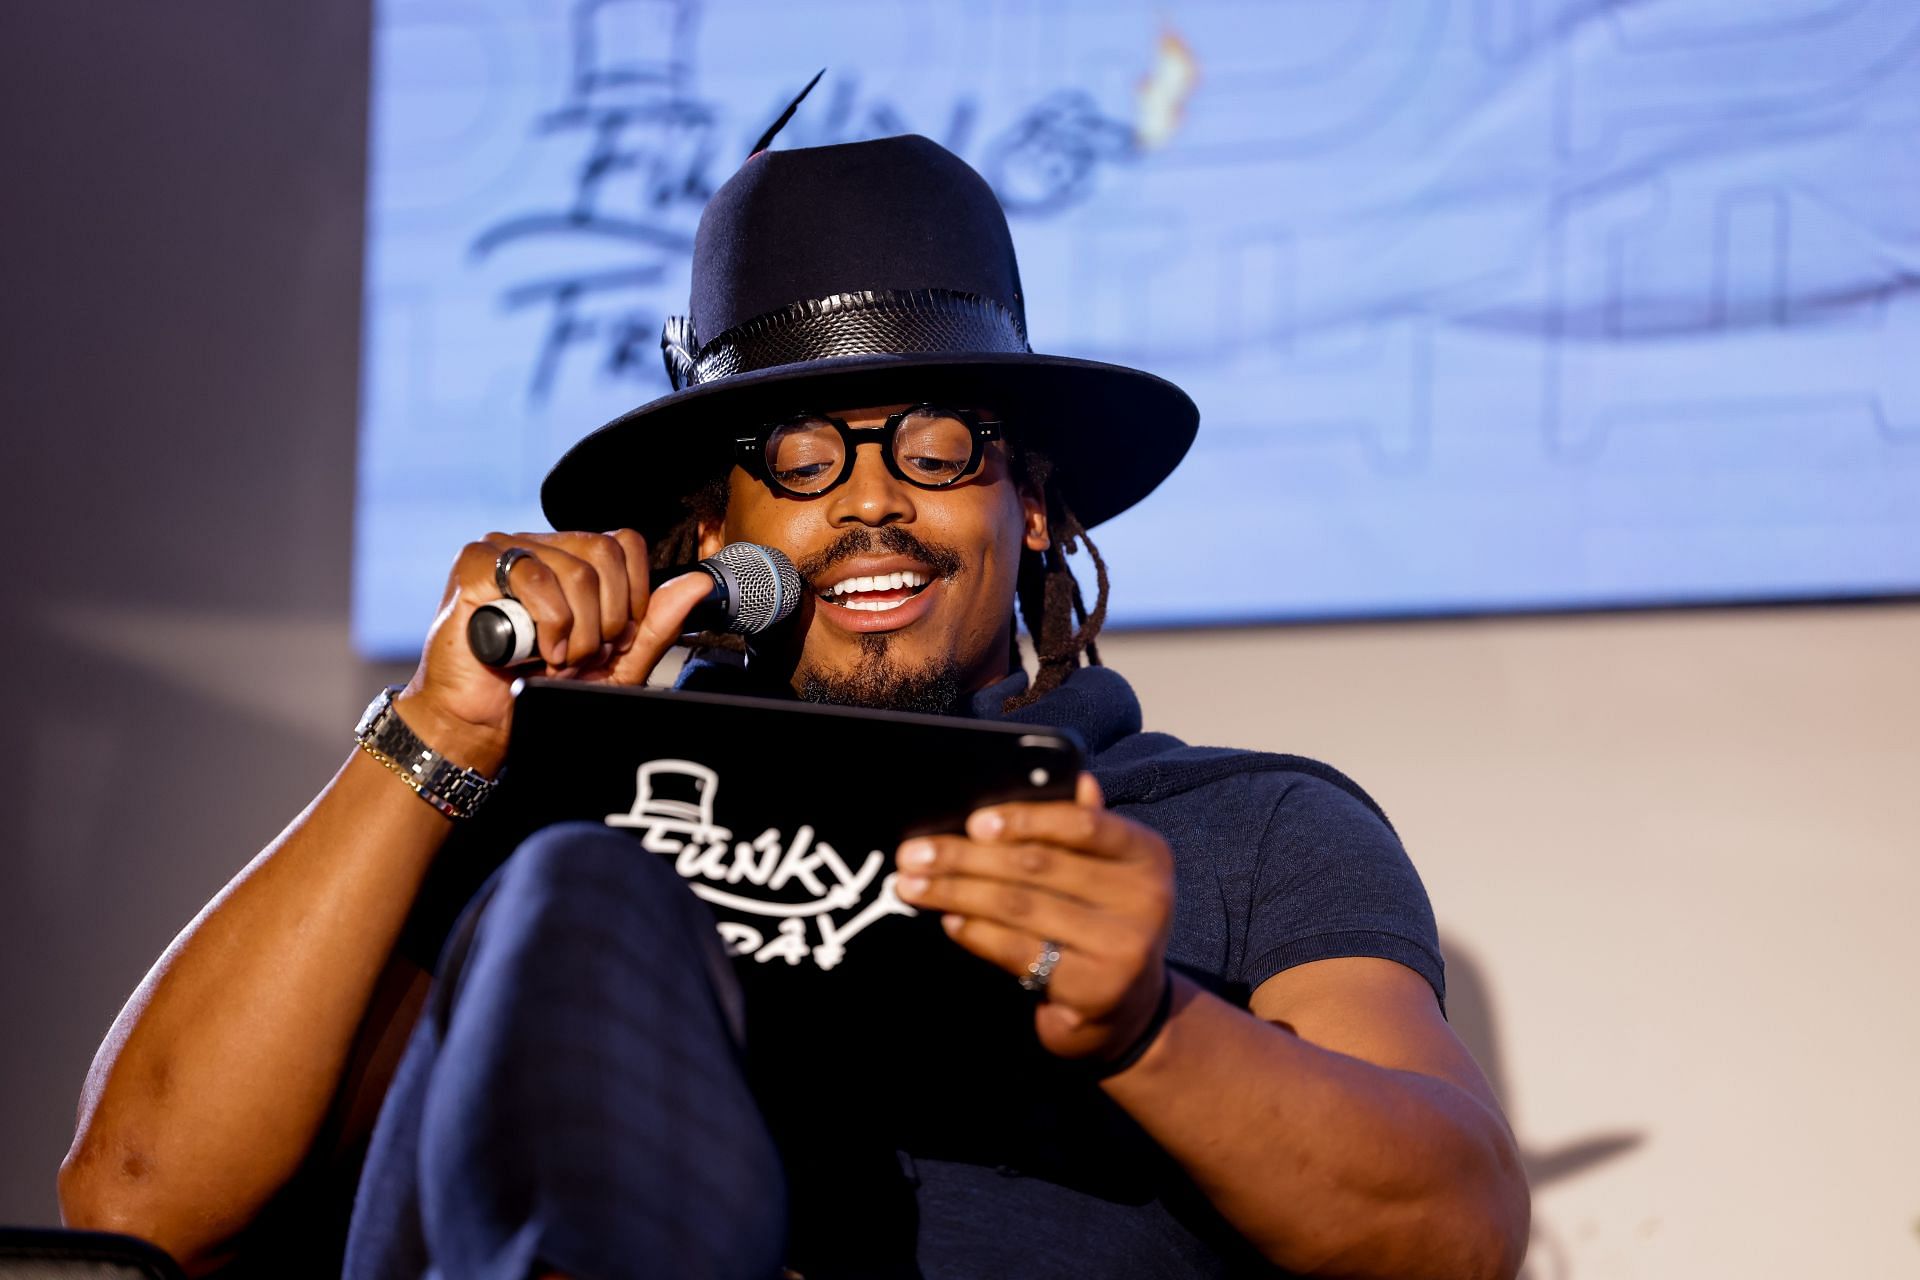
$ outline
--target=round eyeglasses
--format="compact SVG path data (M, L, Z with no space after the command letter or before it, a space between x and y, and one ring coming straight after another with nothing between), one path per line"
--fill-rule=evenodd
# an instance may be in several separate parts
M986 441L1001 438L1002 422L968 410L922 403L893 414L880 426L855 429L839 418L811 411L768 425L734 440L734 458L744 469L782 493L806 498L823 494L845 482L853 472L857 445L868 442L880 443L885 464L896 478L924 489L942 489L962 481L979 470Z

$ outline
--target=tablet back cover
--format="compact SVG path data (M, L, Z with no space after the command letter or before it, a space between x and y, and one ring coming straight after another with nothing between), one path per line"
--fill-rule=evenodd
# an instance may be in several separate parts
M895 1152L995 1163L1046 1127L1034 1108L1036 1077L1058 1069L1033 1036L1033 1000L1009 973L967 952L945 935L936 916L914 912L894 894L896 846L906 835L960 830L966 814L983 802L1071 798L1082 755L1071 737L1052 728L813 706L723 695L586 686L567 681L527 681L519 693L507 770L492 818L514 840L554 821L588 819L634 836L637 856L669 859L695 895L710 906L746 999L749 1078L796 1177L794 1213L823 1226L865 1197L906 1195Z

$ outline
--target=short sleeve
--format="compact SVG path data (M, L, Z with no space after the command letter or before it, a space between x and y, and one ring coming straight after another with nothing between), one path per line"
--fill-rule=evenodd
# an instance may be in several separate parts
M1431 904L1418 874L1393 830L1366 803L1332 782L1311 775L1290 776L1263 834L1249 905L1245 979L1251 991L1276 973L1300 964L1330 958L1364 956L1384 958L1407 966L1427 981L1445 1010L1444 971Z

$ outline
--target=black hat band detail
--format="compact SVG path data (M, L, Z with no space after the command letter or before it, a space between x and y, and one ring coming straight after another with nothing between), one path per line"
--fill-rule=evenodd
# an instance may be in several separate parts
M1032 351L1018 316L998 301L976 294L933 288L908 291L871 289L793 303L738 324L701 346L687 317L671 316L663 326L661 344L666 371L675 390L767 368L846 356L872 355L1022 353Z

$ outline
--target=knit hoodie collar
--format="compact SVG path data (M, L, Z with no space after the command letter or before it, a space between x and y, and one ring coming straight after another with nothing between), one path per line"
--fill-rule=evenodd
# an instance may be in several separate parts
M1028 705L1007 713L1003 708L1007 699L1026 691L1030 679L1022 669L971 695L966 712L973 718L1042 725L1070 730L1079 737L1091 758L1125 737L1140 731L1143 719L1139 702L1125 678L1105 667L1082 667L1072 671L1060 685ZM792 698L791 691L783 684L755 680L736 655L721 653L689 658L674 687L696 691Z

